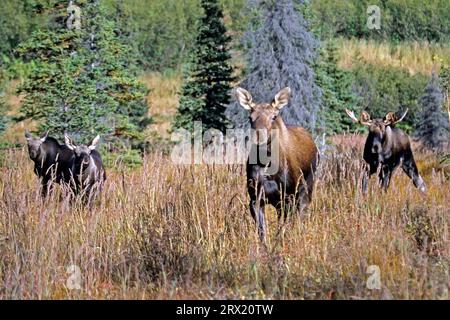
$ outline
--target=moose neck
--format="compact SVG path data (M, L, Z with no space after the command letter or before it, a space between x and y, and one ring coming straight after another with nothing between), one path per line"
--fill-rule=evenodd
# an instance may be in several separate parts
M41 143L41 145L39 147L39 152L36 158L35 162L42 166L45 163L47 154L46 150L44 150L43 143Z
M256 149L257 153L257 157L259 166L267 167L269 165L273 165L279 168L284 162L284 157L285 151L288 145L288 130L284 122L281 117L277 117L273 123L271 132L269 133L268 142L262 145L253 145Z
M389 127L386 127L384 139L383 144L382 143L384 156L385 157L389 158L392 154L393 147L394 143L393 134L391 127L387 126Z
M275 120L273 124L272 130L277 130L275 135L274 136L277 141L278 145L280 149L280 153L282 153L288 143L289 138L288 131L288 130L281 116L278 116Z

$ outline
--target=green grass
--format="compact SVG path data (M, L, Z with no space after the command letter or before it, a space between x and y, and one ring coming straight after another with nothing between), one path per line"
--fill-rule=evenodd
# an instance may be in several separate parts
M429 75L434 71L438 73L441 67L450 65L450 46L443 44L432 44L425 42L415 42L409 43L393 44L386 42L380 42L369 40L353 40L339 39L338 50L340 57L339 65L344 68L351 69L354 64L359 60L363 62L383 67L390 67L403 69L407 71L412 75L418 73Z

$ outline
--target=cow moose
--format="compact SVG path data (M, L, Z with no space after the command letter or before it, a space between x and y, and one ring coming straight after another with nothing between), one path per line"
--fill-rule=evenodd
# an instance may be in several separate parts
M28 149L30 159L34 162L34 171L41 180L42 186L42 196L46 198L52 182L60 183L70 181L70 162L74 152L64 145L59 144L57 140L48 136L48 131L44 133L38 138L33 137L27 129L25 133Z
M371 119L368 113L363 111L358 119L352 111L346 109L346 114L355 122L367 126L369 130L369 133L364 147L363 158L366 162L362 182L362 189L365 194L368 188L368 181L371 175L377 172L378 168L381 167L379 173L379 183L383 190L386 192L390 184L392 174L401 162L403 171L411 178L415 186L422 192L426 192L426 186L418 171L413 155L409 138L407 134L400 129L394 126L404 119L408 111L407 109L402 116L398 117L392 112L387 113L384 118Z
M98 135L90 142L86 145L75 145L70 137L65 133L65 144L74 154L71 171L74 179L71 182L72 188L75 194L80 195L85 199L89 199L94 195L92 191L101 191L103 184L106 179L106 174L101 157L100 153L95 149L100 139Z
M236 97L241 106L249 111L252 136L252 141L246 167L247 175L247 187L250 198L250 212L258 227L258 233L261 241L265 241L265 233L266 233L264 208L267 202L276 208L279 221L283 216L285 220L288 213L293 209L302 212L311 201L314 183L314 175L319 159L318 150L311 136L304 128L286 125L279 113L282 108L288 104L291 91L288 87L277 93L271 103L254 103L251 94L244 89L238 87L235 91ZM265 152L269 156L266 160L259 156Z

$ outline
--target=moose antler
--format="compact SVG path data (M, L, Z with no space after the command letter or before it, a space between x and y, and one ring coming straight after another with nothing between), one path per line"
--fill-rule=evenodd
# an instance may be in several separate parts
M353 111L351 111L347 109L345 109L345 110L348 115L354 122L359 123L359 119L357 119Z
M397 123L403 120L407 114L409 110L408 108L407 108L403 115L397 120L394 122Z

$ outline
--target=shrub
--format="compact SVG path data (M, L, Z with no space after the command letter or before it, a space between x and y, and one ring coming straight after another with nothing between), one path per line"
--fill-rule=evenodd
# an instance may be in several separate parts
M317 18L314 21L314 27L318 29L324 38L336 36L362 38L379 40L404 41L425 40L437 42L448 42L449 36L448 22L450 18L450 3L445 0L438 0L426 2L418 0L351 0L345 1L323 0L311 1L313 15ZM368 15L366 11L369 5L376 5L380 7L381 19L381 28L378 30L371 30L367 28L366 23Z
M419 106L417 101L421 94L423 87L426 85L427 77L420 74L412 75L405 71L397 68L380 67L366 64L360 62L351 70L355 77L354 90L359 98L360 108L366 110L374 117L382 117L389 111L395 112L409 108L408 116L398 126L408 130L411 129L415 120L418 115Z

